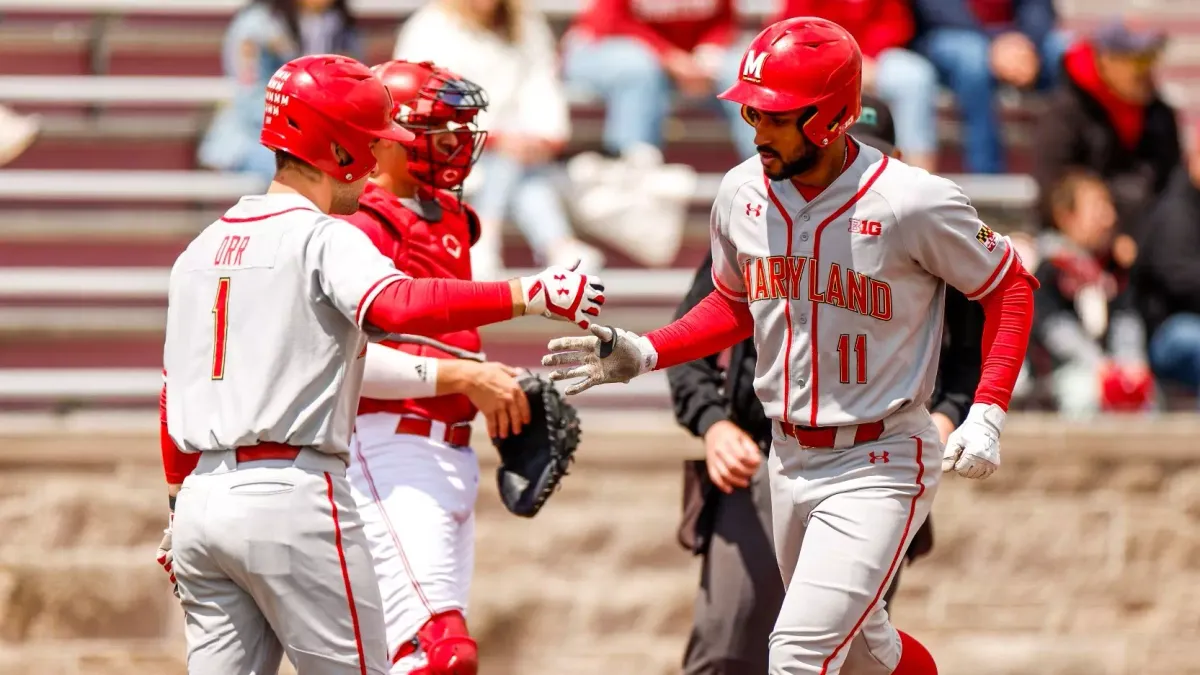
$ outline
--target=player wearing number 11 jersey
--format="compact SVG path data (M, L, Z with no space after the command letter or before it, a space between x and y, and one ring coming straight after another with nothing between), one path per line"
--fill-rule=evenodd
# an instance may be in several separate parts
M175 579L184 611L190 675L275 674L285 653L300 675L382 675L390 668L380 594L364 531L347 479L348 446L360 392L367 333L438 333L469 329L534 312L586 326L604 301L598 281L559 267L509 282L477 283L448 279L414 279L398 271L358 228L328 215L354 213L369 173L375 169L378 141L409 142L415 135L393 122L397 109L385 86L365 65L346 57L321 55L299 58L283 66L268 83L262 143L276 152L277 172L268 194L245 197L194 239L176 261L170 276L164 356L162 451L174 514L158 558Z
M745 120L754 127L759 154L726 174L711 213L714 291L678 321L644 336L596 325L591 337L554 339L544 365L563 366L551 379L583 378L568 393L705 357L753 336L758 356L754 386L774 429L769 462L774 548L787 593L770 639L769 674L933 675L937 669L922 645L892 628L881 600L909 542L927 516L939 479L938 463L969 478L985 478L999 465L999 435L1029 336L1034 282L1007 241L983 224L958 185L888 157L845 134L861 111L861 54L852 37L838 25L821 19L797 18L775 23L757 36L743 58L739 80L720 97L741 104ZM925 406L933 391L940 351L946 283L983 304L985 319L981 377L967 420L951 434L943 455L938 433Z

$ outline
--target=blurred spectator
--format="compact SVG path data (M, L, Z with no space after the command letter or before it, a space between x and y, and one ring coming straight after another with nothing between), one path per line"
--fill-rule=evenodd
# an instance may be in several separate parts
M1001 173L1005 171L1002 124L994 97L997 84L1005 84L1022 89L1049 87L1057 81L1067 38L1055 30L1056 15L1052 0L914 0L919 33L912 46L935 65L944 81L954 94L962 120L965 168L971 173Z
M1134 268L1134 282L1150 337L1150 362L1155 373L1160 379L1185 385L1195 394L1200 395L1200 126L1186 162L1175 170L1158 202L1149 213L1139 246L1139 253Z
M198 160L201 165L214 170L247 172L259 175L269 182L275 172L274 153L258 144L264 110L266 84L277 69L291 59L303 54L338 53L356 57L360 55L360 42L354 18L349 12L346 0L254 0L236 14L226 32L222 50L223 73L235 82L234 98L218 110L198 150Z
M0 166L4 166L19 157L34 141L39 133L40 125L38 117L33 115L25 116L19 114L8 107L0 105Z
M856 39L864 55L863 71L864 89L876 93L889 104L894 116L897 143L904 155L905 162L931 171L935 169L937 148L936 99L938 92L937 72L929 61L919 54L905 48L914 36L915 28L911 6L907 0L843 0L836 2L817 0L786 0L781 13L772 22L798 16L814 16L831 20L845 27ZM750 156L756 152L751 135L749 145L740 149L743 155Z
M672 264L680 248L688 206L698 183L695 171L687 164L663 164L663 126L675 93L717 104L715 94L739 67L741 52L731 46L737 28L733 0L703 0L684 2L653 0L591 0L587 8L579 14L563 41L565 76L570 87L601 96L606 107L601 153L583 152L568 161L567 172L572 188L572 211L580 227L643 265L658 267ZM740 121L740 107L730 104L722 106L736 134L752 135L754 130Z
M1163 33L1135 30L1122 21L1113 21L1070 48L1064 60L1064 81L1053 95L1036 126L1034 147L1035 159L1034 174L1040 189L1042 220L1049 223L1053 216L1048 198L1054 186L1072 166L1085 167L1098 174L1108 186L1117 210L1119 232L1136 236L1134 230L1142 221L1140 214L1153 203L1153 199L1164 190L1171 170L1180 163L1181 150L1175 112L1159 97L1153 79L1153 69L1165 44ZM1128 239L1122 239L1125 250L1118 249L1124 267L1133 262Z
M1100 410L1143 409L1152 401L1153 386L1145 351L1145 332L1128 279L1106 270L1117 215L1107 189L1100 177L1080 168L1067 173L1051 191L1050 200L1055 229L1042 234L1039 244L1042 259L1035 272L1041 285L1035 292L1034 342L1049 355L1052 365L1051 390L1060 412L1075 416L1088 416Z
M735 80L742 52L732 47L737 29L734 0L701 0L697 2L666 2L651 0L592 0L590 6L579 14L564 39L564 71L570 84L600 95L606 103L604 149L616 155L647 152L647 148L662 147L662 126L669 112L673 92L696 98L709 98ZM731 104L725 107L731 121L740 121L740 107Z
M515 0L436 0L416 12L401 29L393 56L414 61L430 60L479 84L488 93L489 107L479 118L481 127L489 132L487 147L468 183L473 205L481 219L483 236L472 250L473 273L478 279L500 279L504 274L500 253L502 224L508 218L519 228L541 265L569 265L579 258L584 269L595 273L604 265L604 254L574 237L566 211L552 179L553 162L570 138L569 106L559 77L555 38L545 18L537 11L525 9Z

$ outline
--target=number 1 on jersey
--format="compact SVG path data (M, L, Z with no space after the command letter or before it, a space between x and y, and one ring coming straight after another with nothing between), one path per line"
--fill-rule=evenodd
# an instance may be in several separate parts
M854 339L853 352L856 374L856 384L867 384L867 374L866 355L867 347L865 334L857 334ZM837 348L839 360L839 378L841 383L849 384L851 380L850 369L850 354L851 350L849 334L840 334Z
M214 322L212 380L223 380L225 370L226 350L228 327L228 308L231 278L222 276L218 281L216 296L212 311Z

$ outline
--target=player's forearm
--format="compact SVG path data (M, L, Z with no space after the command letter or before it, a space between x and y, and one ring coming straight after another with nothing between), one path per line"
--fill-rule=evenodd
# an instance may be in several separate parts
M439 372L439 359L418 356L380 344L370 343L366 349L361 397L382 400L398 400L431 397L437 395Z
M673 322L646 335L658 354L655 369L663 369L718 353L750 337L754 331L754 322L747 303L731 299L714 290L683 316Z
M982 361L980 382L975 395L975 403L994 404L1007 411L1015 384L1025 357L1033 316L1033 292L1035 281L1020 264L1011 268L997 288L981 300L985 315Z
M173 499L178 492L184 480L195 468L199 459L199 453L184 453L176 445L169 435L167 421L167 389L165 381L160 394L160 446L169 497Z
M470 329L511 319L523 314L525 309L519 280L499 282L475 282L446 279L421 279L403 278L394 281L376 295L366 313L366 322L386 332L424 335Z

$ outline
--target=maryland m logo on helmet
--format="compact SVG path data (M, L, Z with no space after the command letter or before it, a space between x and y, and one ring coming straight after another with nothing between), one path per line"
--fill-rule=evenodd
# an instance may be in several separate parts
M748 49L744 57L742 66L741 77L744 80L756 83L761 82L762 76L762 70L765 60L768 56L768 52L757 52L753 49Z

